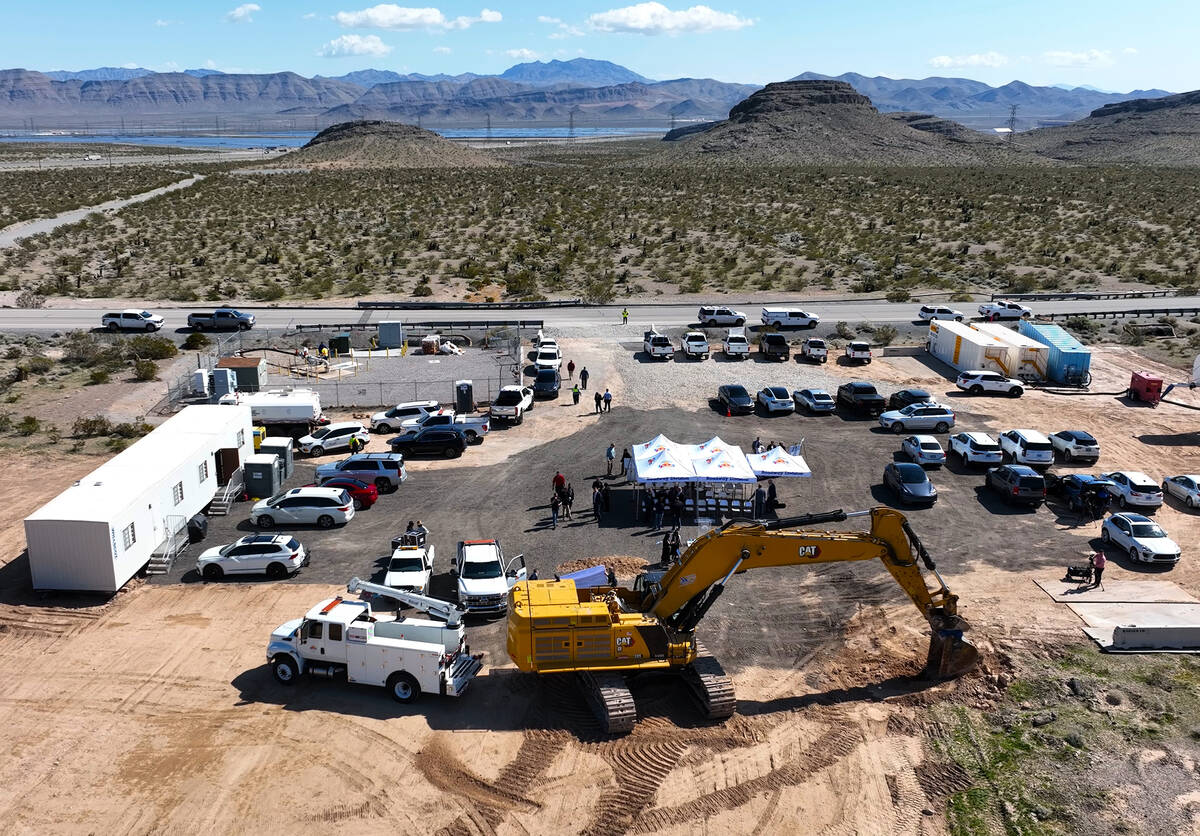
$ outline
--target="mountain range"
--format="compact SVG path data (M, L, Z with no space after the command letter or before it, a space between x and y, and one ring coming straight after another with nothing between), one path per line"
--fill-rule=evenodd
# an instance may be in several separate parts
M210 126L215 122L229 128L317 128L348 120L380 119L450 126L480 126L489 119L499 124L564 123L573 118L580 126L658 125L719 120L760 86L691 78L655 81L612 62L581 58L565 61L519 63L498 75L398 73L390 70L364 69L339 76L306 78L294 73L245 74L199 69L159 74L142 68L107 67L77 71L0 70L0 127L74 128L116 126L129 120L162 129ZM1016 80L1000 87L962 78L893 79L848 73L835 77L806 72L791 80L843 81L870 100L880 112L920 112L986 131L1007 124L1011 106L1016 105L1018 129L1069 123L1104 105L1132 99L1151 99L1170 95L1161 89L1112 94L1084 87L1034 86Z

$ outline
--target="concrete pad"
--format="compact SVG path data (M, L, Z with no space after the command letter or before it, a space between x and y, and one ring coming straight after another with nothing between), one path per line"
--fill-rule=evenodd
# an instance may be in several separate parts
M1034 582L1056 602L1072 604L1078 603L1181 604L1200 604L1196 598L1173 582L1162 580L1105 580L1103 588L1094 588L1063 580L1058 576L1054 577L1035 578Z
M1146 603L1073 603L1068 605L1089 626L1111 628L1119 626L1130 627L1186 627L1200 624L1200 603L1168 603L1164 604Z

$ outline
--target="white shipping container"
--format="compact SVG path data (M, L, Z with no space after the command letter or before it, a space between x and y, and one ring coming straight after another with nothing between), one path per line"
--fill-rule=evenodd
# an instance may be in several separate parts
M185 528L188 519L209 504L219 488L253 452L253 435L249 408L208 405L189 406L24 519L33 588L114 593L149 562L151 555Z
M1016 348L992 336L962 323L946 320L930 322L927 349L937 358L959 370L992 370L1011 377L1014 373L1017 365Z
M1015 375L1021 379L1044 380L1047 376L1047 365L1050 351L1049 347L1002 324L986 322L971 325L975 329L994 337L1013 347L1016 359Z

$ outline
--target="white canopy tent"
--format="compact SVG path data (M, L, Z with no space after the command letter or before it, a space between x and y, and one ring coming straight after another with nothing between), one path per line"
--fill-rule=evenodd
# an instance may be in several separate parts
M673 441L663 434L659 435L647 442L635 445L631 451L635 461L649 458L661 452L669 450L678 454L684 446Z
M752 484L758 481L744 453L738 447L715 450L705 457L693 458L692 463L695 473L695 481L699 483L731 483Z
M793 454L781 447L776 447L759 454L752 454L746 457L750 467L757 478L812 477L811 470L802 456Z
M671 447L665 447L644 458L635 457L634 463L635 479L638 484L654 483L658 484L669 483L682 484L696 481L696 474L691 460Z

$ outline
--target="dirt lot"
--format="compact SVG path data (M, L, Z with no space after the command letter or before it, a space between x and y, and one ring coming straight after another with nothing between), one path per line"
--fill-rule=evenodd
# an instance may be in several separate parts
M168 581L143 584L102 605L68 598L38 600L20 592L21 559L0 569L0 695L9 721L0 732L0 812L12 832L175 832L283 829L472 833L778 831L857 833L933 833L962 828L962 800L994 791L993 780L951 756L956 713L1000 714L1034 702L1005 692L1014 679L1059 676L1058 660L1075 653L1094 669L1102 657L1083 640L1078 619L1033 586L1031 575L1055 571L1094 548L1099 529L1056 506L1016 512L982 491L982 475L952 466L932 476L943 496L936 507L909 515L970 621L985 659L979 673L936 687L914 680L926 645L921 619L880 566L834 563L806 573L771 569L737 577L698 631L737 681L740 713L722 725L700 723L675 683L645 679L634 688L641 722L625 740L603 739L569 681L521 676L506 664L501 623L471 624L470 642L489 655L486 672L462 699L399 707L378 690L314 681L286 689L271 679L262 653L269 630L337 590L352 574L375 573L390 535L418 517L431 529L440 553L435 592L448 592L446 569L456 539L493 535L545 575L562 562L613 555L657 559L659 535L632 519L627 490L614 478L614 510L599 525L577 505L576 519L551 530L545 523L550 478L560 467L584 498L610 439L620 448L663 432L680 441L804 438L814 479L778 483L787 514L890 503L878 480L899 442L867 422L834 417L727 418L707 404L706 364L642 367L626 349L568 344L567 354L585 358L596 382L613 387L618 406L601 417L565 398L540 405L522 426L495 432L458 462L413 462L409 482L340 531L300 533L315 555L311 566L286 583L198 583L183 563ZM1200 471L1194 413L1176 407L1136 408L1104 395L1068 397L1034 392L1019 400L966 398L917 358L887 358L859 371L825 366L820 375L872 379L885 391L917 384L945 396L959 412L959 429L1084 428L1101 439L1100 469L1139 468L1155 476ZM1114 793L1084 810L1050 814L1049 832L1191 832L1200 825L1194 798L1196 743L1161 734L1150 752L1134 738L1116 759L1103 758ZM1169 579L1200 596L1200 569L1190 555L1200 538L1200 517L1170 505L1155 516L1186 552ZM1095 360L1096 391L1114 391L1137 357L1110 352ZM31 501L61 489L22 461L8 474ZM981 833L1024 821L998 803L983 815ZM795 388L816 373L796 364L762 371ZM246 509L213 523L212 542L238 534ZM1105 581L1149 574L1115 555ZM1176 777L1159 781L1150 763Z

